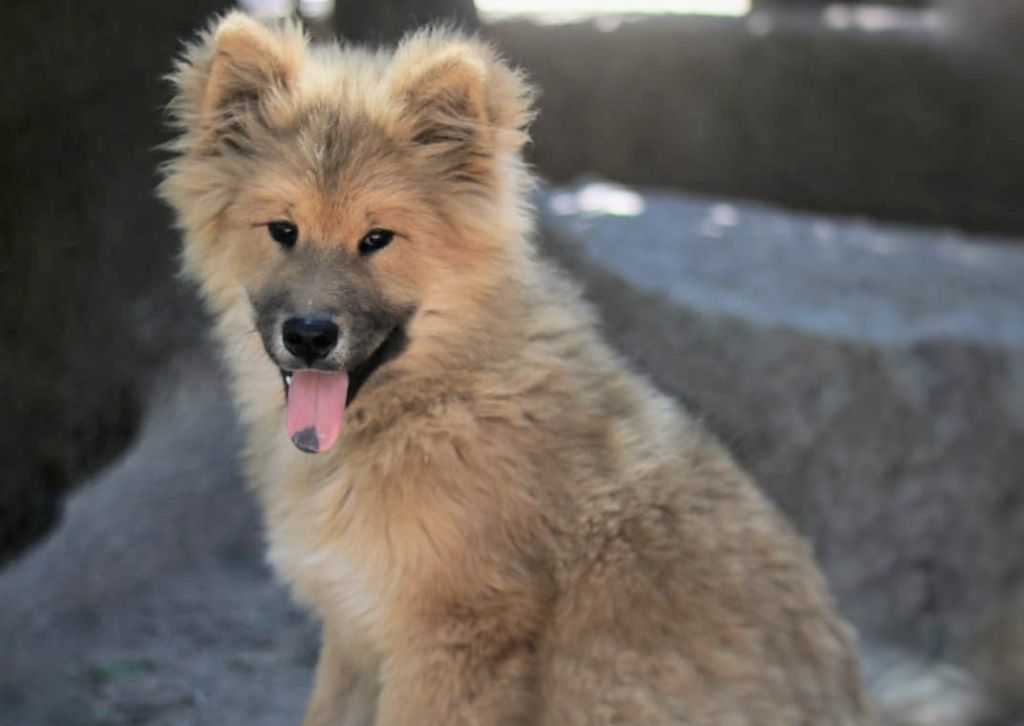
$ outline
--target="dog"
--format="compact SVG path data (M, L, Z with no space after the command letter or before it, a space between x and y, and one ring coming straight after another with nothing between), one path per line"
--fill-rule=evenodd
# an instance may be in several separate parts
M441 27L414 32L391 51L309 43L298 24L264 25L236 11L216 20L187 48L171 76L175 94L168 111L175 131L159 192L173 209L184 239L183 265L211 312L247 437L246 468L265 515L270 562L322 622L322 646L304 724L583 726L596 724L703 725L869 724L874 720L861 684L856 647L805 544L723 449L687 412L627 366L601 338L594 314L572 282L534 252L527 195L532 179L520 155L533 114L533 92L525 79L484 42Z

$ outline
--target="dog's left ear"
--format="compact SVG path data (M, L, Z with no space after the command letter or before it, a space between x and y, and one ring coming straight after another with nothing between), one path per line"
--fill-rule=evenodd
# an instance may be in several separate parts
M511 68L486 44L438 30L430 30L408 37L398 48L392 66L392 90L399 104L402 128L407 140L438 160L458 180L481 183L490 178L498 155L517 152L527 140L526 128L533 117L532 105L533 91L521 73Z

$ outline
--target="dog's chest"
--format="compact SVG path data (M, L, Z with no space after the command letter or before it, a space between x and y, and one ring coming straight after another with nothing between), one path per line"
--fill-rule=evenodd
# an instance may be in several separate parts
M279 574L293 589L297 597L311 606L324 618L347 629L369 635L383 616L386 598L386 581L387 563L380 561L380 555L362 527L345 513L343 495L327 486L295 495L268 508L269 559Z

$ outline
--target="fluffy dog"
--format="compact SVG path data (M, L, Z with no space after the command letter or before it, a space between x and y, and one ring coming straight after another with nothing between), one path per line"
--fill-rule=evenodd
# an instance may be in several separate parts
M323 620L323 643L306 724L453 725L698 724L707 726L869 723L855 651L806 547L718 444L676 404L628 369L600 338L593 315L572 284L534 254L525 195L530 179L519 155L532 114L530 86L484 43L436 28L408 36L392 53L333 45L313 48L295 24L268 27L235 12L214 23L186 52L173 75L175 137L161 190L184 232L184 265L213 313L247 435L247 470L265 513L271 561L299 598Z

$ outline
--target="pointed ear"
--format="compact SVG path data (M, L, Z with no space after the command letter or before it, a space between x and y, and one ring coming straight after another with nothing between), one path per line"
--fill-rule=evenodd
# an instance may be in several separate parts
M482 181L490 177L496 159L500 154L517 152L527 140L526 128L533 116L531 105L533 92L520 73L510 68L485 44L437 30L415 34L404 41L396 52L392 67L392 90L399 103L406 140L445 163L451 173L461 180Z
M178 123L187 131L205 132L208 137L204 146L226 142L235 147L242 145L255 124L267 125L272 120L268 101L287 94L294 86L305 56L307 41L300 27L293 23L271 28L237 11L216 22L186 52L171 77L178 90L170 108Z

